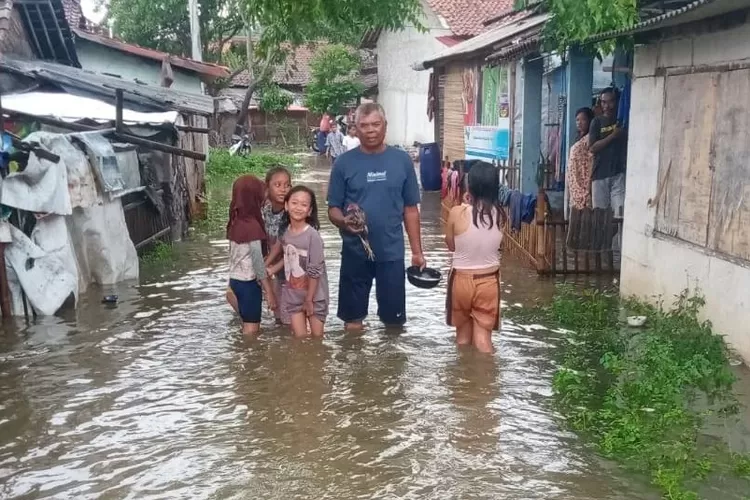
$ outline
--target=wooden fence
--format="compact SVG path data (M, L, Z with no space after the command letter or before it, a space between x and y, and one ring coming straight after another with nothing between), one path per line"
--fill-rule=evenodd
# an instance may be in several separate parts
M619 252L615 252L610 245L601 244L604 251L574 250L569 247L568 240L569 222L559 214L553 214L546 202L546 188L541 188L538 193L535 214L531 223L522 222L519 231L513 231L511 227L505 227L502 252L517 256L540 274L613 274L619 272ZM460 160L452 166L446 162L442 168L452 168L459 171L459 179L463 179L457 196L449 191L444 193L441 210L441 218L443 225L451 208L462 201L466 187L463 169L464 163ZM520 167L501 162L498 166L501 183L513 191L520 187ZM622 218L608 217L606 227L594 226L581 229L585 234L580 236L585 239L597 236L589 233L593 231L602 231L602 235L622 234ZM554 183L554 171L543 166L542 177L545 187ZM510 216L507 207L506 214Z

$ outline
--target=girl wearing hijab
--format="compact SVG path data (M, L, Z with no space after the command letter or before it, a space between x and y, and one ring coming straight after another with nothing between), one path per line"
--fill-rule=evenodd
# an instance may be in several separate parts
M264 262L263 250L267 240L267 236L263 222L262 209L265 199L266 186L261 180L251 175L245 175L238 178L233 184L227 235L229 242L229 287L232 293L227 293L227 298L230 304L241 317L243 335L255 335L259 333L261 318L263 294L265 293L270 310L277 310L276 298Z

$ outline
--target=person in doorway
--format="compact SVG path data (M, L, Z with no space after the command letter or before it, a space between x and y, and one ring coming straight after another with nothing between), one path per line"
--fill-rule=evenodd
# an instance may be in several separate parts
M609 208L613 210L616 216L621 216L624 204L625 190L625 177L624 150L626 146L626 131L619 127L616 120L617 98L614 89L608 88L602 91L600 95L600 102L602 110L602 115L595 117L591 122L588 139L590 152L593 156L593 161L591 195L593 208Z
M263 219L268 239L268 247L272 249L277 246L282 222L285 216L285 199L291 187L291 174L286 168L279 166L270 169L266 175L267 198L262 210ZM276 324L289 324L289 319L285 312L281 291L285 276L282 268L279 272L268 275L273 281L275 295L280 306L275 310ZM266 256L265 263L267 268L277 263L280 259L280 251L274 255L272 251Z
M499 175L496 167L486 162L481 162L474 165L468 173L468 196L464 203L451 209L445 228L445 240L449 251L453 252L452 266L448 280L446 304L447 324L456 328L456 341L458 345L472 345L482 353L493 353L491 337L492 331L500 327L500 249L507 217L501 206L498 196L499 188Z
M570 206L579 210L591 206L591 178L593 163L593 157L589 149L589 143L588 136L591 123L594 118L594 113L590 108L586 107L578 110L575 117L578 136L576 143L570 149L568 167L566 174L566 182L568 186L570 195Z
M227 293L227 300L241 318L243 335L255 335L259 333L261 319L263 295L265 294L269 308L274 311L277 307L274 292L267 275L263 257L263 244L267 239L261 211L265 198L265 184L253 175L245 175L238 178L233 184L227 233L229 244L229 287L232 293Z
M318 209L315 194L306 186L296 186L289 191L285 202L286 216L281 229L280 240L284 255L283 261L270 268L268 272L278 272L283 267L286 277L282 290L282 302L285 306L289 315L291 327L295 337L306 337L310 334L315 337L321 337L324 332L324 325L328 313L329 293L323 241L319 233Z
M344 137L338 127L337 123L333 122L331 125L331 130L327 137L326 148L328 157L333 161L346 151L344 144Z
M344 138L343 144L346 151L349 151L356 148L360 146L360 141L357 135L356 126L352 123L348 128L347 134Z
M379 319L388 326L399 327L406 323L404 244L403 226L405 226L411 250L411 264L424 269L425 260L422 250L420 217L418 205L420 201L419 188L413 164L407 153L384 143L387 126L385 112L378 103L366 103L358 107L355 117L355 121L361 146L343 154L334 163L330 178L328 194L329 218L340 230L343 242L339 288L338 317L344 321L349 331L361 330L368 311L370 290L375 279ZM353 214L345 215L345 209L352 204L357 205L365 212L369 241L374 254L374 260L369 259L358 235L362 230Z

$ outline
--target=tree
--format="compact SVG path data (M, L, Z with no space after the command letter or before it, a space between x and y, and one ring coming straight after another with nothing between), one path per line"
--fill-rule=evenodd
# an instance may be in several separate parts
M569 47L581 44L592 35L609 31L631 27L638 22L638 0L544 0L544 8L549 11L552 15L545 27L544 37L545 41L545 48L563 53ZM598 43L593 47L598 53L605 55L614 52L616 42L612 39ZM525 6L536 2L532 0L518 0Z
M201 37L205 53L223 54L222 49L230 38L244 30L246 37L247 68L250 80L238 118L239 123L246 123L249 104L256 89L271 77L274 67L284 60L285 52L304 43L325 39L335 42L351 41L369 29L383 29L398 30L410 25L423 29L421 0L200 0ZM116 33L125 40L177 54L189 54L189 22L187 12L187 0L109 0L109 18Z
M187 0L97 0L99 8L107 8L106 20L118 37L128 42L174 54L191 57L191 42L189 17L187 7ZM236 0L200 0L200 11L199 16L203 57L209 61L219 61L224 48L231 38L241 32L243 26L242 19L236 14Z
M284 50L322 39L338 42L348 41L370 29L386 29L399 30L410 24L423 30L421 0L308 0L304 2L297 0L237 0L237 6L246 25L253 28L248 37L247 54L254 54L247 59L251 81L248 87L238 119L238 123L245 123L250 102L255 89L269 77L275 65L284 58Z
M322 114L327 111L337 114L341 113L345 106L354 101L363 94L364 87L358 80L361 61L359 55L353 50L342 45L331 45L321 48L311 62L311 81L306 90L306 106L314 112Z
M273 83L268 83L259 89L259 108L266 113L272 114L281 112L287 109L293 102L293 98L291 94L283 90L277 85Z

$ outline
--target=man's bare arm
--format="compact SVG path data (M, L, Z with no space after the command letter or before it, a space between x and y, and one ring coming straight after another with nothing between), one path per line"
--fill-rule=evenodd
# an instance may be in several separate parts
M589 148L592 153L596 154L600 152L604 149L616 138L620 135L620 129L616 128L610 135L591 144Z
M421 238L421 223L419 210L417 206L406 206L404 209L404 220L405 228L407 233L412 254L415 255L421 255L423 252Z

